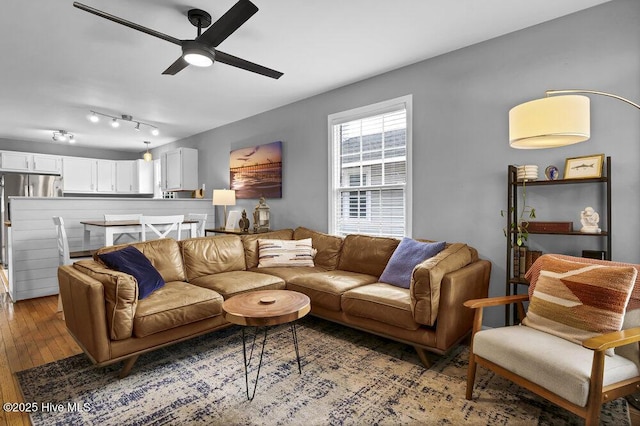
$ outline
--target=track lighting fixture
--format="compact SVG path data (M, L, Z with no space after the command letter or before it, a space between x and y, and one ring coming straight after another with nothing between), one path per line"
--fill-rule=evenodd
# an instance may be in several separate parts
M150 133L155 136L159 136L159 131L157 127L151 124L142 121L136 120L130 115L123 114L118 117L103 113L91 110L88 119L92 122L97 124L100 120L100 115L111 119L111 126L115 128L119 127L121 121L135 123L134 130L139 131L141 130L141 126L146 126L150 128Z
M147 149L143 156L144 161L149 162L153 160L152 154L150 153L149 149L150 141L145 141L143 142L147 145Z
M53 131L53 135L52 139L55 141L65 142L67 141L70 143L75 143L75 136L71 133L68 132L64 130L59 130L57 131Z

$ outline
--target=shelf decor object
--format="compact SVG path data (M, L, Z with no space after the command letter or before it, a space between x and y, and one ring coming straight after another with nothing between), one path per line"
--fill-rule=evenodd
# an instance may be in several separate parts
M591 94L611 97L622 101L640 109L640 105L620 96L600 91L573 89L565 90L547 90L545 98L530 101L516 106L509 111L509 143L512 148L525 149L538 149L565 146L585 141L590 138L590 98L578 94Z
M573 222L553 221L531 221L527 223L527 230L532 233L556 233L573 232Z
M577 179L600 178L602 175L602 171L604 160L604 154L596 154L598 155L583 156L581 157L567 158L565 162L564 179Z
M266 202L264 196L261 196L258 205L256 205L253 215L254 217L254 224L253 228L254 232L265 232L270 230L270 209Z

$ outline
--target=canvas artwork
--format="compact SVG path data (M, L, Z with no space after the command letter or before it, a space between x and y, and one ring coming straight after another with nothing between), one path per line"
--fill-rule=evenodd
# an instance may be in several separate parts
M282 198L282 142L278 141L267 144L233 150L230 154L230 183L231 189L236 191L236 199L257 199L263 196L267 198Z

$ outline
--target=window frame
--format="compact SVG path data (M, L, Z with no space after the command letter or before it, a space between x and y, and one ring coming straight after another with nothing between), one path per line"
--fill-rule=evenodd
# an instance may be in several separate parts
M405 200L404 212L405 212L404 222L405 236L412 236L412 123L412 94L407 95L368 105L328 115L328 171L328 233L334 235L338 235L337 219L339 214L337 200L342 170L338 170L339 166L336 156L340 156L340 141L336 141L334 135L334 126L369 117L405 109L406 121L406 143L405 147L406 157L406 184L386 184L375 189L383 189L404 188ZM357 191L362 188L353 188Z

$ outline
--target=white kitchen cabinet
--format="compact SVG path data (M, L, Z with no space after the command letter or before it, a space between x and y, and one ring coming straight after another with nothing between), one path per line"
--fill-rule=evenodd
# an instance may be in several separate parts
M62 160L60 156L41 154L33 154L32 159L32 166L31 170L36 173L56 174L60 174L62 171Z
M139 159L135 161L134 178L134 192L141 194L153 194L154 167L154 163L151 161L147 161Z
M112 193L116 190L115 186L116 178L116 162L111 160L93 160L97 162L97 192L106 193Z
M0 170L4 171L25 172L52 174L61 174L61 156L42 154L35 154L22 152L8 151L2 151L0 154Z
M65 193L91 193L96 192L97 166L97 159L74 157L63 157L62 164L63 188Z
M3 171L14 171L25 172L30 171L31 165L32 154L19 152L8 151L4 151L0 153L0 166Z
M116 161L116 192L121 193L131 193L135 192L134 185L134 175L136 166L135 161Z
M163 191L192 191L198 189L198 153L196 149L186 148L179 148L175 150L163 153L161 157L162 181L161 183Z

